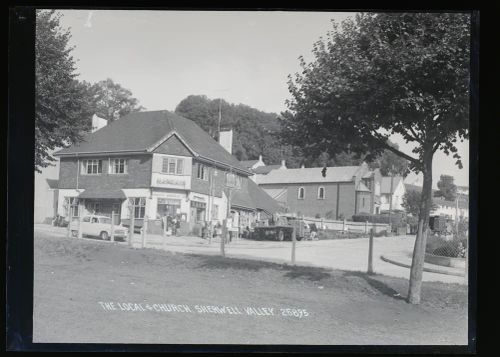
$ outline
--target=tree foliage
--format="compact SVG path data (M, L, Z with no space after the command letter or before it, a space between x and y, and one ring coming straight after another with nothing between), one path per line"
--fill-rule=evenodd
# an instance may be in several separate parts
M400 156L389 150L384 150L375 160L369 163L371 169L378 168L383 176L392 176L390 175L406 177L409 171L408 166L408 160ZM398 145L394 143L388 143L392 146L396 149L400 149Z
M423 268L423 259L432 200L432 164L434 153L439 150L452 155L457 165L463 167L455 145L458 140L468 139L470 40L469 36L470 20L468 14L452 13L364 13L344 21L340 27L333 21L333 27L325 40L321 39L313 46L313 62L307 63L301 58L302 72L288 79L291 98L287 103L288 110L282 114L283 138L287 144L296 145L300 142L305 142L303 149L308 154L319 154L325 151L333 155L346 151L366 155L367 161L373 161L383 150L388 150L407 160L411 171L423 173L424 180L419 213L419 222L410 276L409 303L419 303ZM389 138L395 134L400 135L405 141L413 143L412 153L406 153L390 145Z
M112 79L108 78L94 84L86 83L85 84L92 99L92 105L97 115L102 118L106 119L110 122L119 119L119 118L132 112L143 110L145 108L141 106L140 107L138 99L134 98L131 91L122 87L119 83L115 83Z
M89 104L90 100L86 87L76 79L75 62L71 54L72 50L68 43L71 35L69 31L60 27L60 16L53 11L38 10L36 14L35 61L35 149L35 170L40 172L41 168L49 166L54 159L50 154L55 148L63 146L68 143L81 140L83 134L90 129L91 122L87 119L92 115L92 109Z
M232 128L235 132L233 140L233 154L240 160L248 160L257 159L261 154L266 164L279 164L283 158L288 168L297 168L303 164L308 167L331 166L348 166L361 164L364 158L352 153L342 152L332 157L325 151L319 155L306 155L302 149L302 142L295 146L284 144L280 141L281 128L279 120L275 113L264 112L243 104L232 104L222 99L211 99L203 95L190 95L181 101L175 109L176 113L194 121L210 134L213 138L217 140L219 109L219 104L221 108L221 129L227 129Z
M402 205L407 213L412 215L414 217L418 217L420 212L421 191L415 190L407 190L403 196L402 201ZM431 210L435 210L438 206L433 203L431 205Z
M440 179L437 183L438 190L435 192L435 196L438 197L442 197L447 200L452 201L454 201L456 197L457 193L457 187L454 183L454 177L449 175L442 175L441 174Z

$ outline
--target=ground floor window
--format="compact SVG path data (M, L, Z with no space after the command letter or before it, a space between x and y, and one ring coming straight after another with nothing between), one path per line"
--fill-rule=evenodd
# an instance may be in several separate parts
M134 214L134 218L137 219L142 219L145 217L146 199L145 197L135 197L137 198L132 198L130 199L132 206Z
M201 223L205 221L206 209L206 203L202 202L195 201L191 201L191 216L194 223Z
M79 204L78 197L65 197L66 203L66 213L67 215L69 211L71 215L71 217L78 217L79 215Z

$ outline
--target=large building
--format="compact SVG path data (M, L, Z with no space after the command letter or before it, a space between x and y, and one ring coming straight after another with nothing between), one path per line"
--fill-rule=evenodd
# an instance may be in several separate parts
M291 213L312 217L319 217L335 219L350 219L354 214L363 213L370 213L375 214L380 213L381 175L379 169L371 170L364 162L361 166L327 167L324 177L322 167L310 168L289 169L285 168L275 169L265 174L257 174L255 178L257 184Z
M183 233L195 231L207 221L220 222L227 216L228 197L226 189L230 186L230 209L240 226L245 226L262 217L271 215L280 210L279 205L248 178L252 173L194 122L167 111L135 112L113 122L86 136L83 142L58 151L54 155L60 159L58 210L59 215L67 217L71 209L72 215L80 215L92 212L108 215L113 211L118 213L118 220L127 224L132 211L137 224L141 225L145 215L150 219L158 219L167 215L180 217Z

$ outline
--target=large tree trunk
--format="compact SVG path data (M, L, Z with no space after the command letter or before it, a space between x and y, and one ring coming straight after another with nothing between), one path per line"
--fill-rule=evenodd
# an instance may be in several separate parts
M408 302L414 304L420 304L420 296L426 244L428 232L429 218L432 202L432 164L433 154L431 153L427 155L424 155L423 184L420 205L417 234L414 247L410 276L408 298Z

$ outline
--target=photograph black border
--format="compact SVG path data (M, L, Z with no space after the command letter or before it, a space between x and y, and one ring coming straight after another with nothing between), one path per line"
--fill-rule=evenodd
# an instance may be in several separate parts
M448 7L429 9L418 8L410 9L402 7L396 9L374 8L367 9L355 8L340 8L330 9L298 6L294 7L278 6L237 6L226 7L214 6L210 8L197 6L190 7L184 2L176 6L172 2L168 8L164 7L42 6L37 8L71 9L148 10L251 10L322 11L442 11L472 12L471 82L469 179L470 195L470 208L469 309L469 346L425 345L202 345L100 344L32 343L33 311L33 259L34 143L35 81L34 64L35 7L13 7L9 9L8 102L7 156L7 195L6 284L7 290L6 299L6 349L12 351L75 351L88 352L92 351L163 352L297 352L320 353L472 353L476 352L477 316L477 256L478 212L478 141L479 117L479 11L458 2L453 10Z

